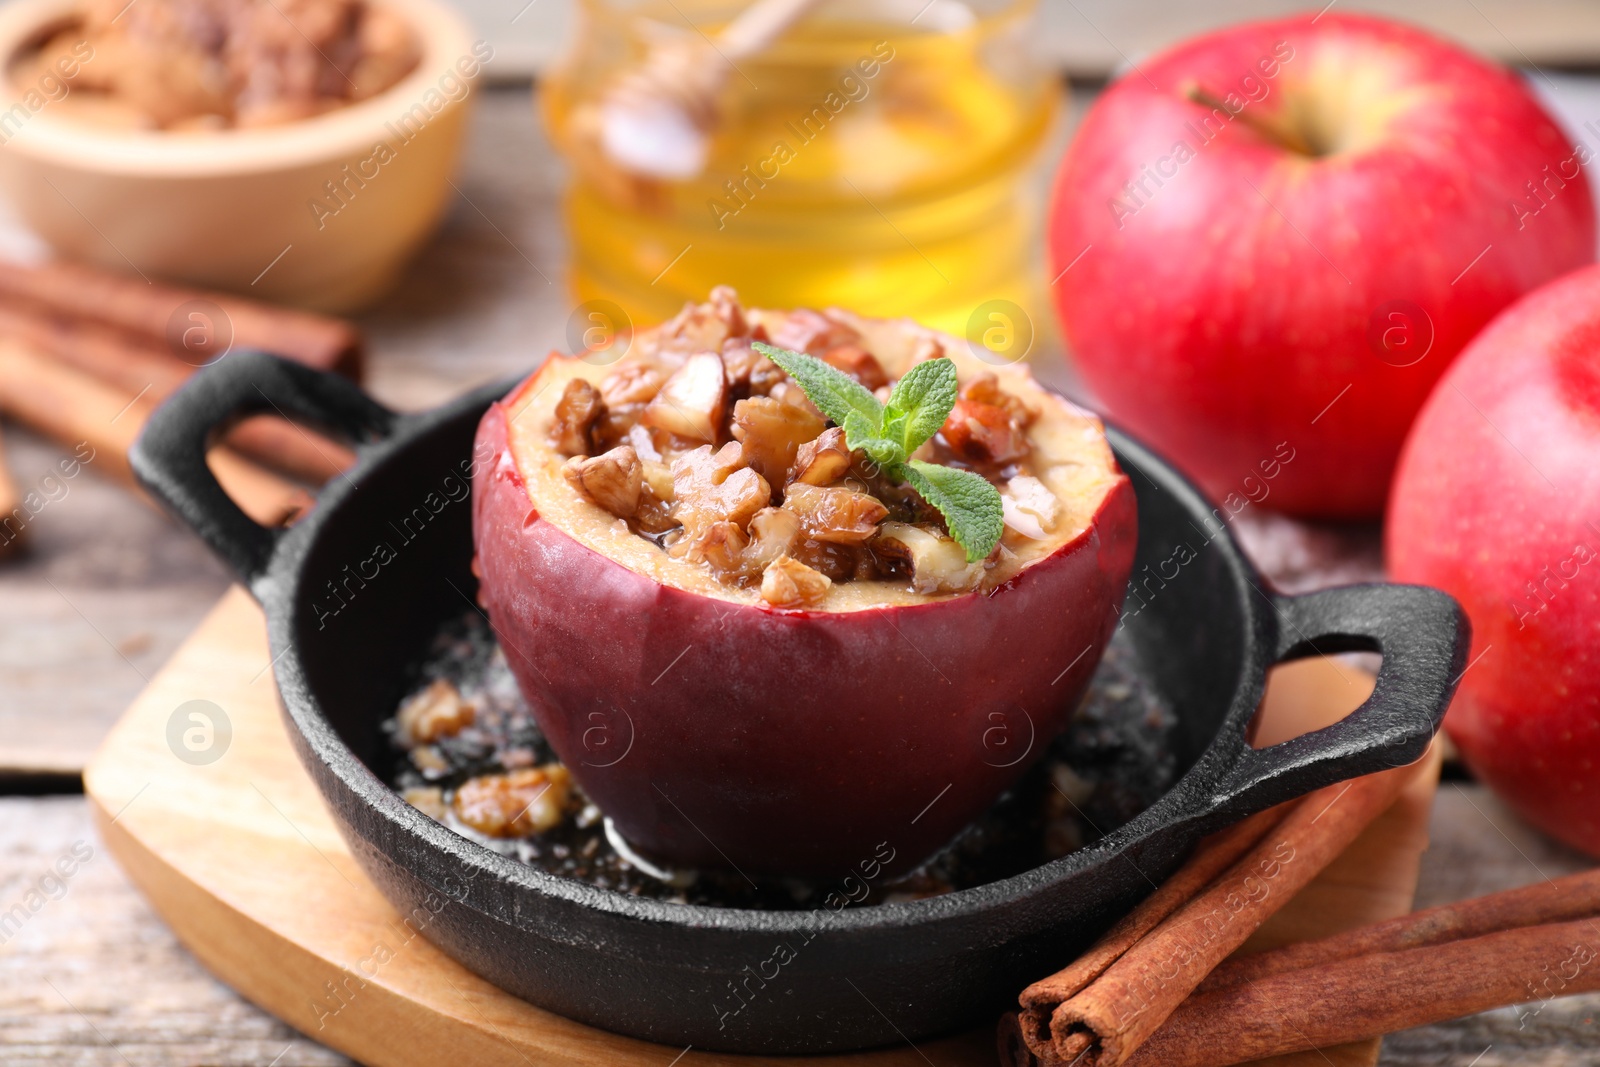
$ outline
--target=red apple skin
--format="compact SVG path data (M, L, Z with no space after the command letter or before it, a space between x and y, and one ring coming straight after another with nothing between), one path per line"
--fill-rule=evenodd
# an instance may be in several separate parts
M636 849L677 867L818 876L907 869L943 845L1024 773L1074 712L1117 621L1136 543L1135 497L1126 476L1118 478L1086 532L991 593L909 606L844 613L781 611L720 601L657 583L588 548L540 517L530 501L509 449L505 417L517 393L485 413L476 446L497 457L472 489L480 595L515 675L549 740L578 783Z
M1380 19L1333 12L1243 25L1182 44L1122 77L1094 103L1060 167L1047 234L1058 310L1079 368L1113 419L1161 450L1221 501L1261 500L1262 467L1285 441L1296 457L1270 482L1268 506L1304 516L1346 518L1378 516L1407 429L1438 377L1492 315L1546 281L1593 260L1595 213L1578 154L1516 75L1416 29ZM1287 124L1293 110L1348 102L1368 117L1349 150L1315 159L1291 151L1252 129L1245 120ZM1182 95L1188 84L1251 101L1206 144L1194 132L1212 112ZM1123 185L1143 178L1148 195L1130 198ZM1170 174L1159 187L1141 168L1158 166ZM1181 139L1195 154L1180 165L1172 153ZM1529 182L1547 183L1546 200L1535 199ZM1390 301L1410 301L1393 319Z
M1460 600L1473 623L1473 656L1446 719L1446 728L1471 770L1526 819L1561 841L1600 857L1600 267L1590 267L1549 284L1500 315L1462 354L1423 409L1402 455L1389 511L1388 556L1394 579L1437 586Z

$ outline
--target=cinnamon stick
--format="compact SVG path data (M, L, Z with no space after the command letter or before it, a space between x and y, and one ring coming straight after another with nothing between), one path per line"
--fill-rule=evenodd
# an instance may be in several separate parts
M1048 997L1023 1003L1030 1012L1049 1012L1048 1042L1038 1040L1040 1028L1024 1023L1023 1036L1036 1055L1046 1048L1065 1061L1088 1067L1111 1067L1126 1062L1216 966L1331 862L1394 799L1414 770L1406 766L1319 790L1295 804L1280 824L1209 886L1135 944L1083 990L1052 1007Z
M222 354L227 344L236 349L259 349L358 378L364 361L360 334L349 322L312 313L266 305L234 296L154 283L63 261L34 266L0 263L0 300L33 302L75 319L94 320L170 345L181 345L197 365Z
M1020 1015L1019 1026L1027 1031L1029 1044L1040 1046L1050 1043L1050 1017L1055 1008L1081 991L1161 923L1258 844L1266 834L1280 824L1289 806L1281 805L1256 814L1201 841L1190 858L1134 910L1117 923L1087 951L1067 967L1027 987L1019 997L1024 1010Z
M1377 953L1398 951L1483 936L1490 933L1536 925L1566 922L1600 916L1600 868L1470 900L1443 905L1321 939L1229 959L1219 966L1197 989L1197 994L1213 992L1287 972Z
M82 463L103 469L128 484L135 485L126 454L155 404L147 396L141 397L69 368L34 348L14 339L0 339L0 410L74 451ZM309 508L312 499L302 489L257 466L224 446L210 452L208 462L224 487L249 517L266 525L281 525Z
M185 383L195 369L149 339L90 319L73 317L42 305L0 303L0 337L11 337L106 382L134 393L144 393L154 402L162 401ZM293 477L315 485L324 484L354 463L353 452L333 440L280 420L255 419L231 428L223 439L231 446Z
M1405 967L1447 965L1453 957L1409 956L1418 950L1516 930L1549 929L1559 924L1600 939L1600 873L1597 869L1469 900L1447 904L1325 938L1228 960L1215 971L1130 1060L1130 1064L1156 1063L1159 1049L1182 1040L1205 1041L1207 1037L1190 1032L1186 1038L1168 1036L1170 1029L1192 1026L1196 1011L1236 1011L1235 1023L1253 1033L1286 1017L1298 1021L1299 1000L1324 996L1308 976L1268 986L1265 981L1283 976L1320 974L1332 964L1349 965L1350 986L1366 986L1373 975L1394 970L1396 953L1406 953ZM1393 1030L1449 1018L1441 1012L1458 1009L1458 995L1431 978L1407 995L1416 1010L1390 1019ZM1050 1045L1037 1057L1027 1046L1016 1015L1002 1017L997 1030L997 1048L1004 1067L1057 1067L1064 1062ZM1295 1049L1274 1047L1237 1054L1230 1028L1225 1053L1205 1062L1219 1065ZM1501 941L1479 941L1475 971L1506 970L1506 963L1494 955ZM1537 986L1549 976L1542 971L1531 999L1587 991L1567 984L1574 979L1557 974L1542 993ZM1270 991L1273 997L1224 1003L1219 994L1252 986ZM1377 1035L1356 1030L1338 1030L1326 1043L1339 1044ZM1524 1001L1506 993L1507 1000L1466 1009L1466 1013ZM1271 1017L1265 1024L1250 1014L1257 1009ZM1503 974L1488 988L1506 988ZM1369 1014L1361 1005L1349 1009ZM1482 988L1473 996L1488 997Z
M1408 1028L1452 1019L1503 1006L1547 1001L1559 997L1600 990L1600 923L1590 919L1525 927L1401 951L1377 953L1282 973L1188 999L1127 1062L1129 1067L1216 1067L1370 1038Z
M1039 1067L1040 1061L1032 1052L1023 1036L1022 1023L1018 1012L1007 1012L1002 1015L996 1027L996 1049L997 1059L1001 1067Z
M22 548L23 536L26 525L16 513L22 507L22 498L6 461L4 443L0 438L0 559Z

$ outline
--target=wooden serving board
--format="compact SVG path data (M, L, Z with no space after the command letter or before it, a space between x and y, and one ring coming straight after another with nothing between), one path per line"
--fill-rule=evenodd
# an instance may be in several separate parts
M302 1032L372 1067L471 1067L509 1064L677 1067L971 1067L995 1063L991 1030L879 1052L812 1058L743 1057L666 1047L617 1036L545 1012L496 989L408 930L354 861L290 745L281 721L262 615L247 593L233 588L126 712L84 771L85 784L104 843L187 947L224 982ZM1300 896L1260 931L1247 950L1319 936L1410 911L1439 764L1431 757L1398 802ZM1260 738L1273 741L1336 720L1370 692L1371 677L1345 664L1311 661L1279 669L1272 678ZM168 741L174 720L181 730L192 726L183 704L207 700L223 711L232 727L224 748L221 730L209 740L218 757L208 764L179 759ZM1280 1067L1372 1067L1378 1053L1376 1041L1269 1061Z

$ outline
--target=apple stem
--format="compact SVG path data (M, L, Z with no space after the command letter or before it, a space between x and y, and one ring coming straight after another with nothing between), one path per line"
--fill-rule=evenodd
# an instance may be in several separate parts
M1190 82L1183 87L1183 95L1192 102L1214 110L1220 110L1255 131L1266 139L1297 153L1310 157L1316 157L1319 153L1295 131L1265 122L1241 109L1235 110L1227 105L1225 101L1196 83Z

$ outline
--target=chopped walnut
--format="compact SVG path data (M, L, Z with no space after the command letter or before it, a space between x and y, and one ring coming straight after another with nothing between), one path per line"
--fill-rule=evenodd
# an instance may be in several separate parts
M712 314L723 323L728 336L733 337L745 336L751 331L737 293L731 286L720 285L713 288L708 295L708 301Z
M1005 526L1027 537L1042 541L1052 532L1059 519L1061 509L1060 500L1041 482L1031 475L1018 475L1010 478L1001 494Z
M997 464L1011 463L1026 456L1030 447L1026 435L1002 407L962 398L957 401L940 432L954 454L964 460Z
M800 519L792 513L779 508L765 507L749 520L748 533L733 522L714 522L697 537L684 538L679 558L708 565L722 579L741 583L760 576L768 565L790 550L801 532Z
M767 395L774 386L787 379L785 373L767 358L753 349L749 338L729 338L724 344L721 354L730 388L743 395L754 396Z
M761 594L764 601L773 607L786 608L801 608L819 603L833 583L828 577L786 555L781 555L766 567L762 577Z
M581 378L574 378L568 382L555 408L554 418L549 437L551 445L560 453L567 456L588 455L593 450L592 429L606 409L600 393L592 384Z
M1025 539L1046 539L1063 514L1060 503L1029 468L1029 427L1040 413L1004 387L1013 377L979 370L962 380L959 400L938 434L919 448L915 458L967 467L1001 488L1007 532L989 560L969 565L938 510L863 454L851 451L842 428L833 426L795 381L753 347L760 339L817 356L885 400L894 383L848 314L811 311L745 314L731 288L718 288L707 303L688 306L595 387L574 381L563 395L550 440L571 450L563 474L578 491L677 560L701 565L719 580L744 589L759 583L769 604L800 604L826 590L828 582L904 579L919 593L953 593L980 587L990 574L1009 573ZM939 334L913 329L895 350L895 366L946 356Z
M774 332L772 342L774 346L802 352L820 357L826 353L843 345L858 343L861 339L860 333L853 327L814 310L801 309L790 312Z
M641 461L643 489L639 505L631 520L640 531L649 534L664 533L680 525L679 520L672 516L672 504L675 498L673 475L670 467L661 461Z
M750 573L759 573L779 557L789 553L801 531L800 518L792 512L779 508L767 507L757 512L749 521L750 542L745 552L744 564Z
M827 351L821 358L828 364L849 375L870 391L876 391L889 385L889 378L879 361L870 353L856 344L851 343L837 346Z
M601 382L600 393L605 403L612 408L651 402L660 390L665 380L663 373L655 367L641 363L628 363L616 369Z
M726 286L713 288L707 304L686 304L680 313L662 327L659 336L660 350L669 353L718 352L729 337L743 337L749 334L749 325L734 289Z
M436 821L444 821L447 809L442 789L438 787L412 787L404 790L401 794L403 800L424 814Z
M799 516L807 536L818 541L845 544L860 544L872 538L878 531L878 524L889 514L885 505L870 495L842 487L820 487L802 483L790 485L783 507Z
M37 50L42 61L87 47L87 61L66 80L71 93L52 97L80 117L135 128L194 131L274 125L311 117L374 96L397 83L418 64L422 49L406 12L359 0L276 0L266 3L231 0L146 0L136 5L116 0L91 0L74 5L76 18L51 20L53 37ZM33 67L54 76L61 68ZM24 89L40 75L30 71Z
M666 381L640 417L642 422L691 441L713 444L718 441L724 419L727 387L722 359L712 352L701 352L690 356Z
M397 721L399 732L397 739L403 747L409 749L455 735L475 721L476 707L462 698L455 685L445 679L438 679L405 702L398 711Z
M975 588L981 583L984 571L982 562L968 564L964 549L949 536L905 523L885 522L872 546L874 550L903 561L911 570L913 591L922 594L944 594L965 592Z
M914 366L922 362L945 357L945 351L942 342L936 337L930 333L922 333L917 336L911 351L908 366Z
M641 464L643 481L650 494L656 499L665 503L671 503L675 498L674 478L672 466L658 459L652 460L642 459Z
M552 829L560 823L572 792L570 772L561 764L548 764L540 767L517 770L504 774L483 775L468 780L455 793L453 805L456 816L466 825L487 836L504 838L529 836Z
M562 467L566 481L596 504L612 514L622 518L632 517L638 510L643 488L643 474L641 462L632 446L621 445L595 457L574 456Z
M985 371L975 375L962 387L960 397L999 407L1005 411L1015 425L1025 427L1032 424L1038 415L1021 398L1002 389L995 373Z
M769 394L772 398L790 406L798 407L821 418L821 412L799 386L786 378L769 390Z
M844 432L836 427L823 431L820 435L800 446L791 467L788 482L820 486L827 486L842 478L851 466L852 454L846 443Z
M749 537L739 525L729 521L711 523L700 536L685 540L684 558L692 562L705 563L721 576L735 576L741 574L745 569L743 556L749 543Z
M753 397L736 402L730 430L743 447L746 462L772 484L782 484L795 461L799 448L822 433L826 424L822 418L804 409L766 397Z
M731 522L743 529L755 513L770 503L771 495L768 483L755 471L743 465L742 446L732 441L715 453L706 445L677 457L673 464L674 516L683 524L688 539L701 538L715 522ZM687 552L691 546L685 544L682 551Z
M591 429L589 436L591 454L598 454L627 443L644 410L644 405L628 405L620 407L605 407Z
M724 367L725 379L729 388L734 394L741 395L762 394L766 390L751 390L751 380L756 362L765 358L753 350L748 341L738 338L728 338L721 347L720 354Z
M367 98L400 81L420 59L420 51L404 18L400 14L369 6L360 31L360 38L366 54L357 62L351 73L351 82L358 98Z

